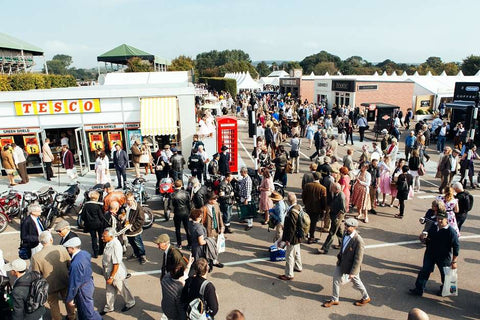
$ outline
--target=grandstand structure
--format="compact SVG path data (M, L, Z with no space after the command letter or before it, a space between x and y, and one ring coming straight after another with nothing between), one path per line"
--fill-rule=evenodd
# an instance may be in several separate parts
M34 57L37 56L44 56L43 50L35 46L24 41L2 33L0 33L0 74L10 74L30 72L35 64Z

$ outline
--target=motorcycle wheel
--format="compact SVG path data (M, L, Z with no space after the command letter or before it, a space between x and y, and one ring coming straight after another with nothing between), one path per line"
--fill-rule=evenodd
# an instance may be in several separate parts
M7 227L8 225L8 220L6 216L2 213L0 213L0 233L4 231Z
M145 218L144 222L143 227L144 230L149 228L152 227L154 220L154 215L152 211L148 208L144 207L144 214Z
M164 197L163 200L164 217L165 221L169 221L170 219L170 210L169 205L170 199L168 197Z
M56 209L50 209L45 219L45 225L48 229L52 228L55 222L57 214L56 211Z

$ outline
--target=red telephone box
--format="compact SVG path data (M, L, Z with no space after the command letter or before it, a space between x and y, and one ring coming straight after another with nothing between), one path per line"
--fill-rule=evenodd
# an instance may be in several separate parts
M229 166L230 172L234 173L238 173L238 141L237 143L238 136L237 121L236 117L226 116L216 117L217 127L217 150L220 154L221 148L224 145L229 148L227 152L229 152L230 156Z

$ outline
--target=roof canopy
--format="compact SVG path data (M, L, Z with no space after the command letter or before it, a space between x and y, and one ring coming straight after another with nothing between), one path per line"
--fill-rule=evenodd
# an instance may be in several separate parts
M166 65L170 64L168 60L154 55L126 44L123 44L97 57L97 61L114 63L126 65L129 59L134 57L138 57L144 60L148 60L152 63L160 64L164 64Z
M235 79L237 83L237 91L244 89L261 90L263 86L254 80L253 80L249 72L247 70L246 74L245 72L239 73L226 73L224 77L227 78Z
M34 56L40 56L44 54L43 50L35 46L24 41L10 36L3 33L0 33L0 49L4 49L19 50L19 51L23 50L24 54L29 53L33 55Z

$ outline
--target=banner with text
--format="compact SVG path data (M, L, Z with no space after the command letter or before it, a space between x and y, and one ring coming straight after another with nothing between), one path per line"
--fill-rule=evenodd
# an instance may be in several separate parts
M72 114L85 113L96 113L100 112L100 104L99 99L76 99L74 100L56 100L34 101L28 101L14 102L16 115L20 116L33 115L42 115L67 114L74 113Z

